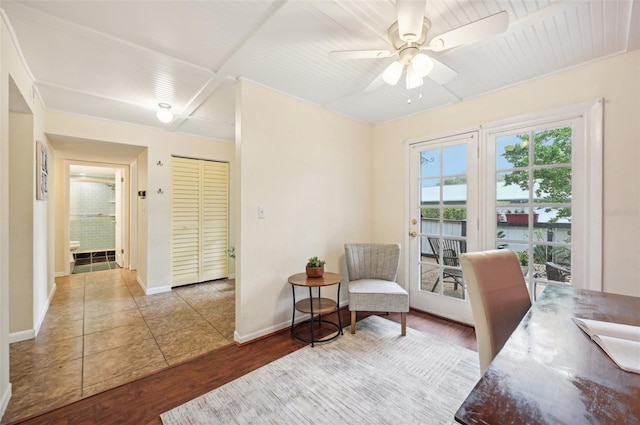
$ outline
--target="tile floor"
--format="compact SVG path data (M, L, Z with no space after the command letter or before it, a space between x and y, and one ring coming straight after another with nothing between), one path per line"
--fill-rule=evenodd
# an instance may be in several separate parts
M233 342L235 319L235 281L221 280L177 288L170 292L146 296L136 281L136 274L126 269L119 269L72 275L56 279L57 289L38 336L34 339L10 344L10 375L13 395L1 423L5 423L36 414L141 377Z

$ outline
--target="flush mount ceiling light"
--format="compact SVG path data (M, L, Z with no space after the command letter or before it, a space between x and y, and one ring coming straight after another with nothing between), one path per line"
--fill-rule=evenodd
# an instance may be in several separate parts
M164 103L160 103L158 104L159 108L156 114L158 120L163 123L167 123L171 122L173 118L173 114L171 110L170 111L171 106L170 104Z

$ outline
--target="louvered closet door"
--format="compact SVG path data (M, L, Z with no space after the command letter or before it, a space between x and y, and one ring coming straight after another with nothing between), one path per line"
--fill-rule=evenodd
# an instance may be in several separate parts
M228 276L228 258L225 252L228 241L228 164L208 161L179 158L172 159L172 192L172 286L196 283Z
M201 281L223 278L228 276L228 258L225 252L228 241L228 164L208 161L202 161L202 216Z
M200 161L180 158L172 158L172 218L171 271L172 275L171 284L175 286L199 282L200 266L200 206L201 202L200 173Z

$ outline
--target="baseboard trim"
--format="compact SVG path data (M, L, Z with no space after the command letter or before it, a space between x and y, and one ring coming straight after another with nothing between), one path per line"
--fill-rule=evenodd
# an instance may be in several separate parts
M59 271L54 273L54 277L58 278L59 277L63 277L68 275L63 271Z
M291 328L291 320L288 320L264 329L242 336L237 331L234 331L234 341L238 344L244 344L254 340L266 337L279 332L286 328ZM311 315L303 313L297 312L294 319L294 324L308 320ZM340 310L347 308L349 302L343 300L339 306ZM350 323L342 323L343 327Z
M2 417L6 411L9 402L12 395L12 384L8 383L7 387L4 391L0 400L0 418L3 418Z
M30 329L28 330L11 333L9 335L9 341L10 345L12 343L24 341L35 338L35 333L34 329Z
M145 294L148 295L152 295L166 292L170 292L173 288L170 286L164 286L162 287L148 288L145 290Z
M43 309L40 313L35 325L34 330L34 336L37 336L48 311L49 307L57 289L57 286L54 282L50 292L46 303Z
M271 326L271 327L242 336L237 331L234 331L234 341L238 344L243 344L251 342L259 339L264 338L276 333L280 332L284 329L290 327L291 325L290 321L277 325Z

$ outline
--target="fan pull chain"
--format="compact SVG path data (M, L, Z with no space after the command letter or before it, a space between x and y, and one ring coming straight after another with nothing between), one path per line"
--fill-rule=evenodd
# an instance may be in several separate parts
M422 92L422 86L420 86L419 89L419 93L418 100L422 100L423 97ZM408 97L407 104L411 104L412 102L410 94L410 91L408 91Z

